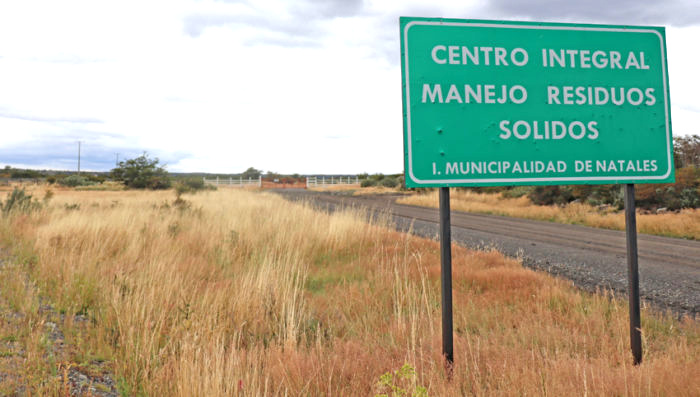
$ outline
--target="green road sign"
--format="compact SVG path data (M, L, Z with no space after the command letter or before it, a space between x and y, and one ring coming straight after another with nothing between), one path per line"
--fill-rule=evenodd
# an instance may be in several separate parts
M641 183L666 183L674 181L670 108L664 27L648 27L414 18L401 17L400 21L403 97L405 176L408 187Z

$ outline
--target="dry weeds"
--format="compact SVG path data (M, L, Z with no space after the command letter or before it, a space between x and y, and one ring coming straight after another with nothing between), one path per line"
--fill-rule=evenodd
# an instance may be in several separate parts
M0 225L0 240L56 307L68 313L84 313L92 320L90 329L72 340L77 355L100 355L112 362L124 394L173 395L371 395L382 391L378 384L381 375L409 364L417 370L414 385L426 386L430 395L699 395L700 326L691 320L680 321L643 311L644 364L634 368L628 348L628 321L625 303L611 296L581 293L565 282L531 271L493 251L473 251L454 246L455 377L448 382L440 357L439 250L437 243L384 228L387 220L375 219L368 225L356 210L327 215L266 193L224 190L189 197L190 206L173 207L173 192L57 192L48 209L33 215L4 219Z

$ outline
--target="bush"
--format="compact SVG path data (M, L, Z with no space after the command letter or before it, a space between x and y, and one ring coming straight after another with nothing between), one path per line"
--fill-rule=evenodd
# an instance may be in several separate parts
M198 178L188 178L177 181L177 183L187 187L189 190L189 192L195 192L205 190L216 190L216 186L212 185L206 185L203 180L204 179Z
M22 212L27 213L41 208L40 202L31 195L26 194L25 188L19 189L15 187L4 203L0 203L0 208L5 216L6 215L15 212Z
M123 182L126 187L141 189L145 188L157 190L158 189L167 189L171 187L171 182L165 169L158 165L160 161L156 158L150 160L145 152L143 155L136 158L120 162L118 167L112 170L111 173L113 179Z
M240 175L241 178L246 179L250 178L253 179L257 179L262 175L263 171L261 170L255 169L254 167L250 167Z
M562 205L574 200L570 187L566 186L538 186L527 195L534 204L541 205L554 205L552 204Z
M697 208L700 204L700 196L698 193L697 189L691 188L680 189L673 186L668 186L664 188L657 188L653 200L647 200L647 203L651 202L657 207L663 207L669 210L678 210L684 208Z
M681 208L696 208L700 206L700 195L697 189L688 188L681 190L680 197L680 204Z
M369 187L376 186L377 184L377 182L375 180L371 179L364 179L363 181L362 179L360 186L363 187Z
M700 197L698 191L700 188L700 168L691 166L682 168L676 170L676 182L673 184L641 184L636 186L636 198L638 207L649 209L664 207L670 210L677 210L683 208L696 208L700 206Z
M533 186L516 186L502 192L501 193L502 198L518 198L523 196L528 195L535 189Z
M94 182L100 184L106 181L106 177L98 174L87 174L86 177L89 181Z
M206 185L202 179L196 178L188 178L186 179L177 181L174 186L175 193L176 197L174 204L181 206L186 203L184 199L182 199L182 195L187 193L192 194L196 193L203 190L216 190L216 187L211 185Z
M384 177L380 182L381 186L389 188L394 188L398 186L398 182L396 178L392 177Z
M187 193L195 193L199 191L206 190L216 190L216 186L207 185L201 180L193 178L192 179L180 180L174 183L174 188L177 196Z
M400 369L392 372L388 372L380 376L377 386L380 392L374 396L378 397L428 397L427 388L418 384L416 371L410 364L404 364Z
M680 137L674 137L673 141L674 143L674 157L675 167L678 169L686 167L700 167L700 135L692 135L694 136Z
M587 186L587 188L578 190L576 198L586 202L588 204L593 206L606 205L610 205L618 209L624 209L624 192L623 185L597 185L595 186Z
M376 182L378 182L385 178L384 174L380 173L376 173L378 174L371 175L370 178Z
M96 183L91 181L84 176L76 175L70 175L70 176L63 178L59 181L59 184L69 187L88 186L95 185Z
M42 177L43 175L38 171L26 169L10 169L10 172L11 178L21 179L20 178L30 179L34 179Z

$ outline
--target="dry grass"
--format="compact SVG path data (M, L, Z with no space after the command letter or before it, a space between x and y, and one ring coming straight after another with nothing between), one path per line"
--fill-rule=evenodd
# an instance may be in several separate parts
M399 188L390 188L382 186L372 186L370 187L366 187L355 191L353 195L363 195L384 194L409 194L401 191Z
M309 190L321 192L352 192L361 189L359 185L329 185L325 186L321 186L309 188Z
M523 218L573 224L580 224L595 227L619 230L625 230L624 212L600 211L590 205L579 203L571 203L563 207L555 206L541 206L533 204L527 197L513 198L504 198L499 194L478 193L467 191L452 191L451 196L451 206L452 210L500 215ZM700 210L685 209L677 213L653 214L637 214L637 223L638 231L642 233L696 239L700 239ZM418 194L397 199L397 203L438 208L438 191L433 191L425 194Z
M229 395L370 395L388 391L377 386L380 376L407 363L416 369L416 377L396 381L404 388L426 387L430 395L652 395L692 396L700 394L697 360L700 355L700 326L691 320L680 321L643 311L644 364L634 368L628 348L628 321L625 303L611 297L581 293L565 282L529 270L495 251L483 252L454 247L455 378L449 383L442 368L439 293L439 249L436 242L398 233L384 226L385 220L373 220L369 226L356 210L327 215L269 194L236 190L222 190L189 197L190 208L172 207L173 192L57 192L49 208L30 216L20 215L0 222L0 240L34 281L39 291L66 313L86 313L93 321L89 329L72 338L76 357L103 356L112 362L125 394L200 396ZM8 289L6 301L24 301ZM62 324L71 335L71 323Z

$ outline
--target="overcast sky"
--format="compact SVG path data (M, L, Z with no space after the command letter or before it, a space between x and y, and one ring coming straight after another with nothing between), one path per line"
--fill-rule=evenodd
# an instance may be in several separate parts
M673 129L674 135L700 134L700 50L700 6L697 0L618 0L557 1L551 0L411 1L306 0L154 1L2 1L0 12L0 165L35 168L76 169L77 141L82 141L82 169L110 170L118 153L121 159L134 157L145 151L165 162L169 171L241 172L250 167L284 173L397 173L403 170L402 147L401 81L399 58L399 16L412 16L651 25L666 26Z

